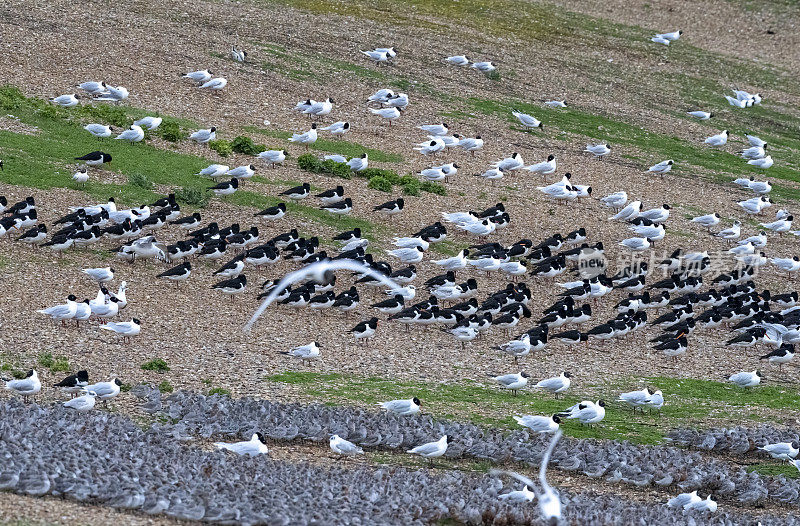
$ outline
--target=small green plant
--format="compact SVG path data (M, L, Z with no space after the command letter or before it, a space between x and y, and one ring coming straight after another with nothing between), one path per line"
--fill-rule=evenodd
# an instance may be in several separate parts
M209 379L202 379L201 382L202 383L206 386L209 387L212 385L212 381Z
M4 110L12 110L20 106L26 102L26 98L19 88L7 84L0 87L0 107Z
M230 141L222 139L210 141L208 144L210 148L218 153L222 157L227 157L233 152L232 147Z
M182 141L187 137L187 134L181 131L179 124L175 121L167 118L164 118L160 126L155 130L155 134L166 141L176 143Z
M174 389L172 385L169 381L165 380L163 380L158 386L159 391L162 393L170 393L174 391Z
M164 374L163 373L170 371L170 368L165 360L159 358L153 359L141 365L141 370L154 371Z
M39 354L38 361L39 365L46 368L50 368L54 363L54 359L52 353L47 352Z
M321 171L321 161L317 157L312 154L303 154L298 157L297 162L300 169L311 172L318 173Z
M60 108L53 105L43 105L39 107L37 112L42 118L51 119L53 120L62 118L65 116L65 112Z
M216 387L209 390L208 393L209 396L214 395L230 395L230 391L226 389L218 387Z
M55 357L49 352L39 354L38 361L39 365L53 372L70 371L70 365L67 358L62 356Z
M388 180L381 176L375 176L370 179L368 184L368 188L377 190L385 192L391 192L393 185Z
M404 194L409 195L415 196L419 196L421 192L421 182L417 179L409 175L401 177L400 182L399 183L403 190Z
M128 383L123 383L120 387L120 391L125 393L129 392L132 388L133 387L132 384Z
M421 189L426 192L431 193L442 196L448 195L447 194L446 188L442 185L438 183L430 181L425 181L421 183Z
M102 105L93 105L79 106L81 115L85 117L92 122L100 122L118 128L127 129L130 125L131 121L123 107L104 104Z
M501 80L501 74L496 70L494 70L486 74L486 78L493 81L497 81Z
M135 173L128 176L128 182L133 186L141 188L145 190L151 190L154 186L152 182L143 174L139 173Z
M263 144L255 144L251 138L246 136L236 136L231 143L232 152L255 156L267 149Z
M175 191L175 197L177 201L181 202L194 207L203 208L208 204L210 197L209 193L198 187L184 187Z
M53 363L50 367L51 372L64 372L70 370L70 365L68 359L62 356L55 358Z
M348 165L344 163L338 163L330 159L322 161L320 168L322 172L326 173L345 179L351 179L351 171Z

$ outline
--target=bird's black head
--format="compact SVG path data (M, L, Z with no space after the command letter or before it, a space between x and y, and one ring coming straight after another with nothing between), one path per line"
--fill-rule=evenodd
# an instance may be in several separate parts
M555 156L551 154L549 156L548 154L547 160L548 162L554 160L555 158Z
M521 377L525 378L529 378L529 375L525 372L521 372L520 375Z
M257 431L256 435L258 439L261 443L266 445L266 439L264 435L262 433L258 432Z
M34 372L34 370L30 369L26 374L26 378L33 376Z
M421 407L422 403L419 398L415 397L412 400L414 404L415 404Z
M446 441L448 445L454 441L454 437L448 435Z
M606 405L605 401L601 399L600 401L599 399L598 405L602 407L605 407Z
M316 123L312 123L311 127L312 129L316 129L317 126Z
M141 323L139 319L135 318L132 319L132 320L135 324L140 325L141 325Z
M404 205L404 199L401 197L396 200L397 205L402 208Z
M115 378L113 382L118 386L122 386L122 381L116 378Z
M552 419L555 423L561 423L561 420L559 416L558 415L554 415L553 414Z
M79 382L88 382L89 377L88 376L88 372L85 370L81 370L77 372L76 376Z
M67 299L70 301L76 301L77 299L75 295L70 294Z
M210 129L211 132L216 132L216 127L212 126Z

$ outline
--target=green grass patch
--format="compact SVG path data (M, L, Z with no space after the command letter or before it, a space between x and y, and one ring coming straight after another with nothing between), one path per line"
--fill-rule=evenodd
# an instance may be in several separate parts
M364 236L371 240L384 232L385 228L370 221L350 216L338 216L321 209L310 206L302 205L289 201L285 201L273 196L267 196L254 192L240 190L233 194L222 198L226 202L242 206L247 206L262 209L276 205L280 202L285 202L287 207L287 213L299 215L311 220L338 230L348 230L360 227Z
M315 399L338 404L355 403L372 408L379 402L400 398L419 397L423 403L423 411L437 417L470 421L482 426L519 429L511 415L534 414L551 414L564 409L580 400L577 396L559 400L529 392L516 396L488 384L467 381L456 383L399 382L382 378L295 372L271 376L267 380L297 385L307 395ZM665 409L663 418L637 414L634 418L629 411L610 409L602 426L589 429L571 421L561 425L567 435L580 438L628 439L643 443L659 443L668 427L667 422L677 424L678 420L668 416L669 410Z
M58 356L54 357L50 352L40 353L38 360L39 365L48 369L52 372L64 372L70 370L70 365L68 359L62 356Z
M374 408L378 402L416 396L423 401L423 411L436 417L471 421L477 425L507 429L519 429L512 416L527 414L554 414L587 397L604 398L607 403L606 417L600 425L590 428L569 420L561 424L565 434L574 437L625 440L648 444L660 443L668 430L686 426L705 427L717 425L731 425L743 423L742 408L747 407L750 421L758 421L763 412L782 411L799 406L800 396L796 391L775 386L765 386L745 391L720 382L662 377L645 377L648 384L663 391L666 403L659 415L632 413L628 407L614 401L620 392L640 388L640 383L635 378L623 385L605 385L587 386L593 395L573 393L559 400L543 393L526 390L515 396L487 382L464 381L451 383L389 380L381 377L366 377L333 373L287 372L266 377L267 381L296 385L306 396L334 404L355 404Z
M170 393L174 391L174 389L171 383L167 380L163 380L158 386L158 390L162 393Z
M160 358L156 358L144 363L140 366L142 370L150 371L154 371L163 374L171 370L170 368L165 360Z
M722 405L730 407L753 406L778 410L791 409L800 406L800 393L795 389L774 385L763 385L750 389L739 388L730 383L686 378L650 377L646 379L653 385L657 385L663 392L665 399L675 396L685 399L693 399L702 405Z
M794 466L787 463L781 462L780 464L772 463L756 464L748 466L745 470L749 473L755 472L761 475L778 477L776 476L783 476L790 479L800 478L800 473Z
M0 173L0 181L10 184L46 189L57 187L75 188L71 177L77 163L73 158L99 149L112 155L113 159L110 168L130 178L128 184L118 185L100 182L104 179L103 170L90 169L90 180L82 190L94 198L104 200L113 195L119 203L137 205L151 201L158 195L141 182L143 173L150 184L204 188L208 183L193 174L209 164L210 160L157 148L145 143L132 144L111 139L97 139L81 128L93 115L86 105L68 109L56 108L38 99L26 98L15 88L5 86L0 89L0 110L13 115L24 123L39 128L39 133L32 135L0 130L0 156L5 162L5 170ZM130 120L142 115L141 111L130 108L101 106L91 112L102 111L114 118L123 110Z
M230 395L230 391L226 389L218 387L214 387L216 388L209 389L208 394L210 396L215 395L228 396Z
M397 163L402 162L403 158L401 155L372 148L367 147L358 143L352 142L342 139L332 139L318 138L316 142L310 146L311 149L323 152L342 155L349 158L357 157L364 153L367 153L370 161L380 162ZM277 139L287 139L291 137L293 133L272 128L262 128L254 126L245 126L243 129L249 133L254 133ZM327 133L320 130L320 134Z

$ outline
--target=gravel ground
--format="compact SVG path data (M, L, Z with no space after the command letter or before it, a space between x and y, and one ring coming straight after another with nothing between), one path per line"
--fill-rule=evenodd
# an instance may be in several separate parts
M357 57L357 50L384 40L415 53L397 64L390 73L424 80L443 92L491 99L531 92L529 101L561 96L588 110L610 111L655 129L698 141L706 130L636 106L634 91L616 90L614 97L597 97L604 84L576 68L561 70L543 92L538 80L583 51L538 43L543 60L532 61L522 43L501 36L485 37L468 28L456 36L341 17L234 2L163 2L156 12L144 1L105 7L56 1L45 7L28 0L13 0L0 7L0 72L28 94L47 97L70 92L79 81L104 79L131 89L131 104L217 126L230 139L241 125L260 125L265 118L281 129L306 130L309 121L287 111L298 99L334 97L336 118L354 123L349 140L405 156L401 169L418 170L434 163L414 155L409 146L425 138L416 125L441 121L443 102L409 88L413 103L397 126L387 127L363 111L363 102L382 82L341 73L300 82L257 67L264 54L254 47L251 63L240 66L210 54L225 54L230 42L264 41L263 27L276 27L272 40L305 57L330 56L369 67ZM73 252L62 258L2 240L0 250L3 273L0 330L6 358L20 368L34 367L41 351L66 356L74 367L87 368L96 380L117 376L127 383L169 381L177 387L199 390L221 386L236 395L288 400L297 396L291 388L262 381L264 376L288 370L309 370L421 380L483 380L487 371L512 372L509 360L488 349L508 339L497 331L461 350L456 341L436 330L406 332L384 323L370 347L356 347L346 330L373 314L367 305L379 295L362 290L362 306L348 318L332 313L317 315L271 307L249 335L239 330L256 306L254 289L232 302L210 290L216 266L199 262L187 287L177 290L153 278L166 267L153 263L111 263L118 272L111 289L126 279L131 304L121 317L142 319L142 335L126 346L95 326L63 329L47 323L32 311L61 302L68 293L92 298L97 289L78 270L109 264L93 251ZM666 202L677 206L667 226L674 231L657 251L727 248L691 225L684 216L717 211L727 218L742 218L734 200L750 196L688 175L657 179L642 176L642 167L616 155L601 164L583 154L580 140L510 131L506 122L493 117L449 121L453 130L465 135L483 134L487 145L478 156L452 155L463 168L444 196L407 197L407 210L392 223L375 218L370 207L392 197L366 188L364 180L341 181L302 172L293 167L259 171L259 175L282 180L302 180L324 188L342 184L354 201L354 215L383 225L380 241L409 233L436 220L440 212L483 208L504 201L513 224L489 240L510 243L524 237L536 240L585 225L593 241L604 241L613 261L617 242L630 235L623 225L606 221L610 213L594 200L568 207L558 207L529 189L542 179L516 173L494 187L468 175L482 171L490 162L518 150L529 164L555 152L562 168L573 172L575 182L592 185L597 196L624 188L651 208ZM736 351L721 346L726 332L697 332L690 350L677 366L642 348L639 338L589 350L552 347L522 365L535 379L570 369L577 390L601 376L614 381L642 373L719 380L735 371L754 368L759 350ZM591 2L569 7L620 22L670 29L677 17L691 44L723 53L736 53L734 43L743 36L768 59L797 72L795 13L763 11L757 24L747 12L735 12L721 24L731 5L721 0L695 6L665 2L651 8ZM516 71L514 86L494 84L470 72L436 65L443 49L455 49L453 38ZM43 221L50 223L72 205L86 204L82 193L69 190L40 191L0 184L0 193L12 201L35 194ZM180 72L206 66L230 79L224 96L212 97L176 80ZM204 219L250 226L253 211L214 200L203 213ZM324 344L323 359L310 370L276 353L315 339ZM278 224L259 225L264 240L293 226L328 239L336 231L303 218L289 217ZM534 294L534 316L555 298L552 284L527 280ZM35 516L49 522L84 507L57 509L57 501L40 500ZM759 278L759 286L781 293L797 287L769 269ZM771 236L767 256L795 255L796 240ZM295 267L283 263L263 272L246 271L251 285L279 276ZM765 381L796 386L796 367L780 373L767 368ZM165 376L140 370L140 364L153 358L164 358L172 370ZM482 297L506 284L504 278L477 276ZM656 57L624 56L630 68L661 68ZM0 128L29 134L37 131L4 116ZM275 196L283 187L253 182L246 189ZM594 320L608 319L616 294L603 302ZM120 397L114 408L137 416L129 397ZM86 43L86 34L110 44L102 54ZM173 243L181 235L172 227L159 232L159 239ZM421 264L419 282L438 272L433 264ZM776 101L797 102L793 93L770 93ZM62 374L40 371L46 384L59 380ZM181 145L180 150L211 155L201 147ZM225 164L245 164L250 159L233 155ZM457 234L450 237L462 246L474 240ZM45 402L61 398L49 389L41 397ZM765 26L778 28L776 35L762 34ZM164 34L171 38L168 53L163 48ZM345 276L337 291L350 286ZM747 236L757 230L746 224Z

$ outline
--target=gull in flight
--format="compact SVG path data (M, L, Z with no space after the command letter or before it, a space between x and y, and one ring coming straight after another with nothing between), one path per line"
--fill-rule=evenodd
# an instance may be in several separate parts
M351 259L343 259L332 261L320 261L288 274L273 288L271 292L263 301L244 328L244 332L249 332L255 322L263 313L270 304L274 302L280 293L292 284L309 279L313 280L319 283L328 283L333 276L333 272L337 270L348 270L369 276L379 281L392 290L403 288L398 283L365 264Z
M541 461L539 473L539 481L541 485L541 493L537 494L540 512L546 523L552 524L556 524L561 520L562 512L562 506L558 492L549 485L546 479L546 472L548 463L554 449L562 434L560 428L554 435L547 450L545 452ZM531 479L515 472L494 469L490 471L490 475L497 476L505 474L516 479L522 483L536 491L537 487Z

